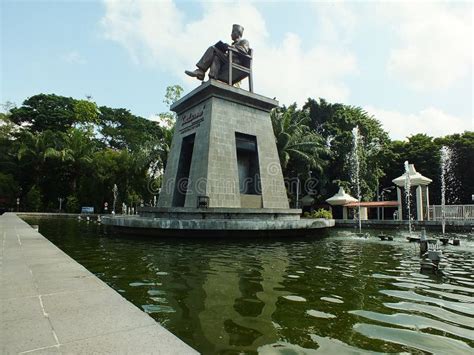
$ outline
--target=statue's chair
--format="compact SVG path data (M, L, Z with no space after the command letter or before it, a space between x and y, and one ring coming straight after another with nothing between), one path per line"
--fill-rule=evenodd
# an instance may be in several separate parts
M253 50L249 48L249 54L247 55L240 52L236 48L229 47L227 52L228 58L228 63L222 66L217 79L221 81L226 82L230 85L233 85L248 77L249 85L249 91L253 92L252 62ZM239 57L241 64L238 64L234 61L233 63L233 57Z

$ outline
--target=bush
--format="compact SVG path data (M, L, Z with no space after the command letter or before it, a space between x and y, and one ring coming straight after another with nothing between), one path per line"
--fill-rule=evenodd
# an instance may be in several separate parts
M79 202L76 196L72 195L71 195L66 198L66 211L69 213L78 213L79 211Z
M38 187L35 185L33 185L26 195L26 206L28 211L37 212L40 210L41 206L41 194Z
M5 174L0 172L0 196L4 197L7 201L6 203L12 206L15 206L16 199L18 196L19 188L18 184L15 180L14 176L10 174Z
M310 213L311 212L305 212L303 215L304 218L320 218L331 219L333 218L332 213L332 212L321 208Z

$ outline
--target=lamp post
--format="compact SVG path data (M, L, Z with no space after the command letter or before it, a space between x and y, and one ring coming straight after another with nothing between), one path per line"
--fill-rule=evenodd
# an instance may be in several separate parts
M296 204L295 208L298 208L299 202L299 187L300 183L299 176L298 174L296 178L297 183L296 190Z
M377 194L377 200L378 202L381 198L382 203L384 200L385 193L386 193L394 189L395 187L396 186L391 186L389 187L383 188L380 193ZM382 207L382 220L384 220L384 207ZM377 211L378 218L380 221L379 212L379 208L378 206Z
M296 179L297 183L296 190L296 206L294 207L298 208L299 206L299 201L300 187L300 183L299 174L297 174ZM308 172L309 179L313 178L312 177L312 172L310 169ZM308 193L310 192L306 191L307 194L310 194ZM306 184L305 185L306 187Z

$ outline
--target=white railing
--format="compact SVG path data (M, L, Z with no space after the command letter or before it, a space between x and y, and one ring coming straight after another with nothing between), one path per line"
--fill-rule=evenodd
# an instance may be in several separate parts
M445 220L457 220L474 219L474 205L445 205ZM442 220L443 216L442 205L433 205L429 207L429 212L430 220Z

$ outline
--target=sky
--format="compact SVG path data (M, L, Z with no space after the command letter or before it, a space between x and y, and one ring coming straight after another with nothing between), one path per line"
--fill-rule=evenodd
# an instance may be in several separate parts
M282 106L296 102L300 107L309 98L323 98L332 103L337 102L361 107L380 121L392 139L402 140L414 134L423 133L436 137L474 129L473 114L473 28L474 6L472 2L452 1L447 2L415 1L252 1L94 0L0 0L1 37L0 52L0 104L10 101L19 106L28 97L41 93L54 94L83 99L89 95L100 106L130 109L133 114L152 119L169 108L162 102L167 86L180 84L186 93L199 85L199 81L184 75L184 69L195 70L195 64L208 46L220 40L230 42L231 25L236 22L244 27L244 36L254 51L254 92L278 100Z

